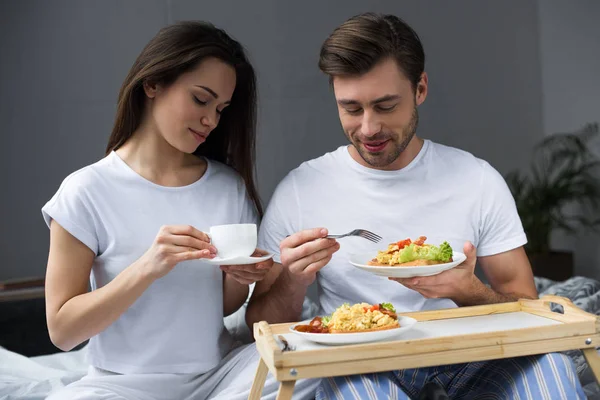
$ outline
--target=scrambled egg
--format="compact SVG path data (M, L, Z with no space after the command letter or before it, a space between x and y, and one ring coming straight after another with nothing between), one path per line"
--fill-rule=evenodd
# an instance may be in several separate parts
M378 251L378 253L376 257L378 263L383 264L393 265L394 264L393 259L394 254L396 254L396 259L397 261L397 256L399 249L399 247L396 242L388 245L388 247L386 251Z
M377 262L381 264L386 264L391 266L401 264L400 257L400 249L397 243L389 244L387 251L378 251L376 258ZM422 245L415 245L415 249L418 249L420 247L429 247L429 244L424 244Z
M366 330L398 327L399 324L397 320L377 310L370 311L371 305L366 303L360 303L352 306L345 304L338 308L332 315L328 325L330 332L340 331L347 332L361 331Z

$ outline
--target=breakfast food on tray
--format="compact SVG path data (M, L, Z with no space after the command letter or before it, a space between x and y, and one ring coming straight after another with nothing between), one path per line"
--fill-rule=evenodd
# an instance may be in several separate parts
M351 306L348 304L344 304L336 309L331 316L319 317L313 318L308 325L297 325L294 329L300 332L315 333L357 333L374 331L391 329L399 327L398 317L394 308L391 303L370 304L366 303L358 303Z
M452 261L453 251L449 243L445 241L438 246L425 243L426 237L421 235L415 242L410 239L402 240L398 242L389 244L388 249L384 251L379 251L376 257L368 263L368 265L377 266L421 266L447 263Z

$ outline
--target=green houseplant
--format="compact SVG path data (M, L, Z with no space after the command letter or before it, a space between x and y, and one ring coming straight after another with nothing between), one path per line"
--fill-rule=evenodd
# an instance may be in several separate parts
M528 172L514 171L504 176L515 199L518 212L521 218L528 242L525 248L531 262L535 275L542 276L561 281L571 276L573 269L573 257L571 253L552 250L550 242L552 233L556 230L561 230L573 235L581 231L597 231L600 226L600 155L589 146L599 135L598 123L585 125L579 132L555 134L544 139L535 147L531 167Z

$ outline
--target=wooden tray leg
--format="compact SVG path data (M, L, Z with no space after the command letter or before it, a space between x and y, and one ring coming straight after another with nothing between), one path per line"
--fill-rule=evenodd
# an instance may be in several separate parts
M266 379L268 373L268 369L265 363L261 357L258 365L253 383L250 391L249 400L260 400L264 387Z
M292 395L294 390L294 387L296 382L294 381L282 381L277 396L276 400L288 400L292 399Z
M600 356L597 352L595 348L587 348L582 350L584 356L596 379L597 383L600 383Z

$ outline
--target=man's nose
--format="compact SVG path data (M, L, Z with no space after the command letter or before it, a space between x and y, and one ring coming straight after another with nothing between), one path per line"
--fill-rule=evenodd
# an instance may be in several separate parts
M364 111L361 124L361 132L363 136L369 137L373 136L380 132L381 128L381 124L378 120L376 115L372 112Z

